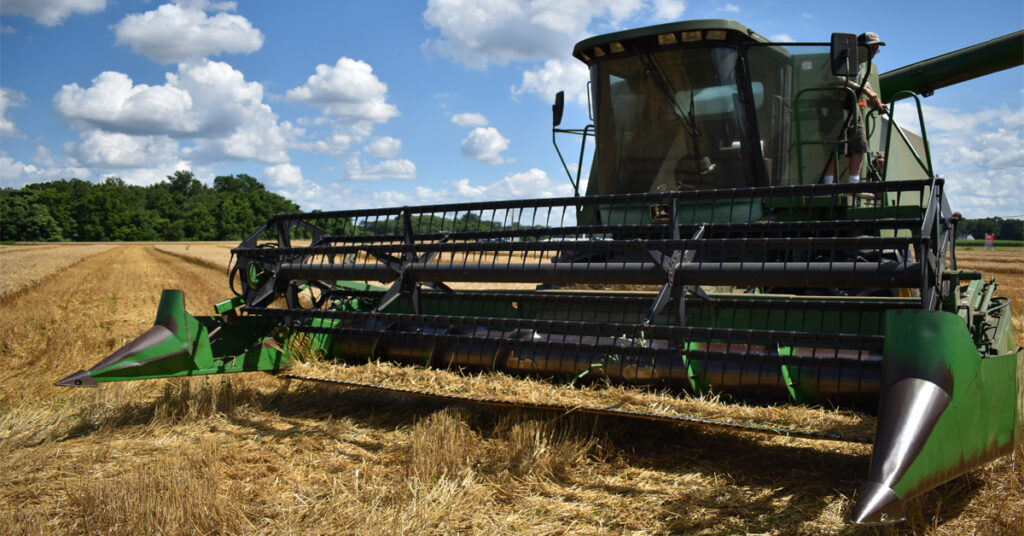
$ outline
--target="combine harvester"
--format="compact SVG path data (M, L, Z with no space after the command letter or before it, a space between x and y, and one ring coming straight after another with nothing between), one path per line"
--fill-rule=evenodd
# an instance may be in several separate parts
M152 329L94 366L57 382L69 386L94 386L102 382L254 371L280 372L305 354L361 364L369 359L471 371L492 370L554 378L594 378L761 403L790 403L855 409L878 414L870 471L850 514L856 524L902 520L904 501L1009 452L1021 438L1024 412L1024 354L1014 341L1008 299L995 296L996 282L957 268L954 243L957 220L944 197L944 180L933 173L923 120L919 138L865 107L871 154L860 183L820 184L825 167L836 159L837 135L821 134L824 103L854 98L858 60L871 62L852 34L834 34L830 43L773 43L732 20L682 21L591 38L577 44L573 55L590 67L594 125L578 130L559 129L563 99L556 99L553 133L581 133L580 164L588 136L597 140L585 196L576 173L574 197L277 215L238 245L230 277L238 297L216 306L217 316L188 315L181 290L165 290ZM1021 32L869 79L889 103L909 97L920 108L918 94L1021 63ZM544 404L447 397L541 409ZM778 431L774 428L689 419L704 424ZM601 408L582 408L596 413L659 417ZM796 436L833 438L828 434L787 431Z

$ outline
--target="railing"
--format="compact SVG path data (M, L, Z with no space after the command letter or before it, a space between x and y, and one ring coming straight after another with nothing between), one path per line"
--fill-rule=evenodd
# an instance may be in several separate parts
M891 97L889 117L889 126L886 137L885 146L891 154L892 132L896 131L914 159L929 178L935 176L931 159L930 146L928 141L920 96L910 90L902 90ZM917 113L925 154L923 160L902 129L898 125L895 120L895 102L905 97L913 97L916 104ZM888 157L882 173L883 181L887 174L889 160Z
M935 285L934 270L923 272L921 255L911 260L910 252L934 251L944 231L948 208L942 213L941 180L876 183L790 186L442 205L305 214L279 215L234 250L239 257L247 301L253 305L275 294L287 294L289 281L369 280L402 285L454 282L558 284L708 285L774 289L815 288L921 288ZM847 199L858 194L891 199L892 205L854 210ZM292 245L304 235L309 245Z
M847 107L843 107L846 112L846 116L840 124L839 138L832 140L823 140L815 139L805 140L802 134L801 98L810 93L819 93L823 94L832 93L846 93L845 98L848 102L853 103L857 102L856 93L850 87L823 87L819 88L809 88L799 91L794 100L794 115L793 122L795 126L797 153L798 177L800 183L805 185L804 172L804 147L810 145L821 145L830 146L832 150L830 156L832 162L836 163L836 167L838 171L838 162L839 156L838 147L849 140L842 137L848 130L849 122L853 120L852 113ZM843 98L836 98L837 102L844 100ZM816 113L816 121L820 119ZM818 107L814 107L815 113Z

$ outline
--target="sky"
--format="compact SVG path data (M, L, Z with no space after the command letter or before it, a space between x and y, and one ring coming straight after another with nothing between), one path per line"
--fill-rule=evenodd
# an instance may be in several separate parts
M876 31L887 44L875 60L882 72L1024 29L1024 4L1018 0L981 1L970 8L953 1L856 2L621 0L232 1L200 0L3 0L0 4L0 188L72 177L98 182L115 175L132 184L148 185L184 168L209 185L215 176L247 173L308 211L571 195L571 187L551 142L551 105L555 91L566 91L565 129L587 125L585 67L570 55L574 43L588 36L680 19L731 18L776 41L827 42L832 32ZM1024 68L1019 67L941 90L923 101L936 172L946 178L951 207L968 217L1024 217ZM560 147L574 162L579 139L560 137ZM897 119L913 110L900 103Z

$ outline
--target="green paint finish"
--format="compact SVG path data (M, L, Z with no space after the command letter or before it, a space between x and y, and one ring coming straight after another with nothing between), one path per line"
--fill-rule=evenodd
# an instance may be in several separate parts
M1021 438L1022 414L1021 401L1024 397L1024 353L1019 352L984 358L977 351L962 318L952 313L918 310L914 311L894 311L887 314L884 370L883 378L887 386L906 378L916 378L934 383L950 394L950 402L938 418L919 452L902 475L895 475L891 487L901 499L909 498L1011 450Z
M693 392L698 396L702 396L711 392L713 387L705 380L706 374L702 360L684 358L686 363L686 368L690 386Z
M113 354L89 371L88 375L98 383L116 381L254 371L276 371L288 366L292 360L291 355L274 341L262 338L255 322L238 318L233 324L223 326L215 343L211 344L209 333L214 326L220 325L220 317L194 317L185 311L183 293L179 290L165 290L162 294L154 326L141 336Z
M217 314L223 314L235 309L244 304L244 298L237 296L215 304L214 309Z
M247 283L250 287L257 288L262 287L268 279L267 274L263 268L257 263L253 262L248 265L247 274Z
M705 364L702 359L690 357L688 352L701 350L705 345L701 343L692 341L684 343L681 358L687 371L688 385L692 392L699 396L711 393L713 389L711 384L707 380L707 372Z
M889 101L900 91L908 90L926 95L938 89L954 84L1020 65L1024 60L1024 49L1020 44L1024 36L1024 29L1019 31L893 70L881 75L879 87L885 101Z
M784 364L780 364L781 374L783 380L791 401L795 404L804 405L819 405L827 402L826 398L818 392L807 388L812 384L809 382L801 382L801 369L798 365ZM793 355L793 349L789 347L780 347L778 351L780 356L789 356Z
M792 371L791 370L792 367L785 364L780 365L782 377L792 402L799 404L808 403L804 399L803 394L796 388L800 385L794 379L799 376Z

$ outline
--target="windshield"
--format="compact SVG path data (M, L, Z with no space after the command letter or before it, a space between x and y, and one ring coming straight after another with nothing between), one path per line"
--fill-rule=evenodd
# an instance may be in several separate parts
M601 192L640 192L754 185L752 179L744 168L741 151L747 134L736 83L736 49L729 47L710 47L669 50L605 61L594 66L593 73L598 105L597 115L598 147L597 173ZM757 82L754 86L755 105L764 104L763 84Z
M832 113L854 108L844 104L866 74L866 62L857 69L861 79L852 84L830 73L828 45L812 44L758 44L732 45L726 44L667 48L603 59L591 66L597 137L597 148L591 180L597 182L595 193L632 193L810 183L818 182L831 157L840 147L840 133L849 113Z

